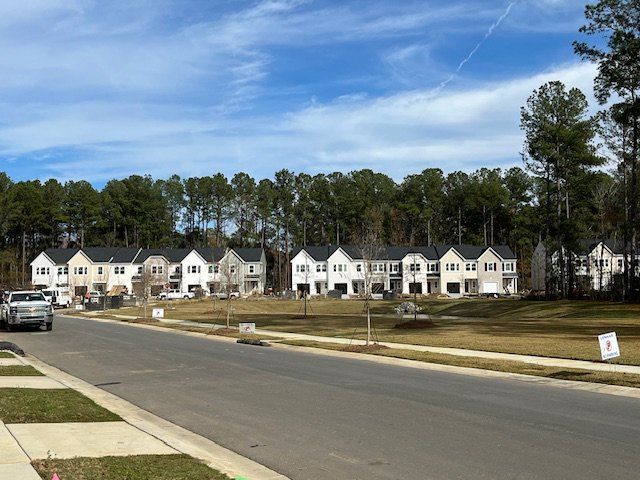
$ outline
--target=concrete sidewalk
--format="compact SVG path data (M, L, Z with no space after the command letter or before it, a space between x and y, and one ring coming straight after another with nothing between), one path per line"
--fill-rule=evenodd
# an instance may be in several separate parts
M515 354L444 347L437 347L389 342L379 342L380 345L395 349L444 354L456 356L471 357L487 359L511 361L544 366L607 372L627 373L640 375L640 366L603 363L588 361ZM366 345L364 340L335 337L330 337L293 333L262 329L257 329L255 334L278 337L288 340L310 341L348 345ZM162 323L203 328L226 328L226 325L216 324L207 324L186 320L164 319L157 319ZM126 320L135 319L136 317L121 315L111 315ZM86 318L91 315L82 315Z
M213 442L157 417L111 394L29 356L21 358L15 357L15 362L6 362L7 365L31 365L45 376L0 377L0 388L22 388L73 389L121 417L122 421L104 422L44 423L0 424L0 480L41 480L31 465L31 461L52 458L67 459L77 457L91 457L186 454L199 459L213 468L235 478L243 478L247 480L287 480L287 478L259 464L223 448Z

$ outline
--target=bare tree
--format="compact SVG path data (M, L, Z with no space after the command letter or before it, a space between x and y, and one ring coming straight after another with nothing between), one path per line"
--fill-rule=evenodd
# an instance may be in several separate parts
M138 281L133 283L132 287L135 295L142 299L144 314L144 318L147 318L147 308L152 292L152 286L154 283L156 275L151 272L151 265L144 265L139 267L138 274Z
M358 242L358 247L362 257L362 267L364 291L359 294L364 300L364 310L366 314L367 329L366 344L369 347L371 340L371 303L374 285L384 281L384 275L386 268L382 266L382 272L379 266L387 264L378 261L382 260L384 249L381 239L381 222L374 220L364 227Z
M230 329L231 306L232 294L238 281L238 272L239 264L234 254L228 253L224 259L220 263L220 271L223 281L222 289L226 294L226 327Z

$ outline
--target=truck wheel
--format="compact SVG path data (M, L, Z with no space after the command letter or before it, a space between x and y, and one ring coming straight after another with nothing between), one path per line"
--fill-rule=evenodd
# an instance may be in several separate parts
M52 325L52 321L51 323L47 323L46 326L46 330L48 331L52 331L53 323Z

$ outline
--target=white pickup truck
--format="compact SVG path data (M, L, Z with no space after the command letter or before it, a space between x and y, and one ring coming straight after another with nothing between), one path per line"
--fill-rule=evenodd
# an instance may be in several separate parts
M164 291L158 294L158 299L163 300L188 299L196 298L194 292L183 292L179 290L175 289L176 290L172 290Z
M53 307L40 291L15 291L9 293L2 302L0 312L0 326L9 328L10 329L15 326L33 326L40 327L45 326L48 331L52 330L53 320Z

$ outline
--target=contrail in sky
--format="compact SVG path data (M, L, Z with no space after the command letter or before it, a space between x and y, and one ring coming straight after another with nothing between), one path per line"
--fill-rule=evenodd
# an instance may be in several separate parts
M515 4L517 4L519 0L510 2L505 11L490 27L484 36L464 59L460 63L454 72L436 88L434 93L439 91L445 88L471 59L480 48L493 33L498 26L507 18Z

